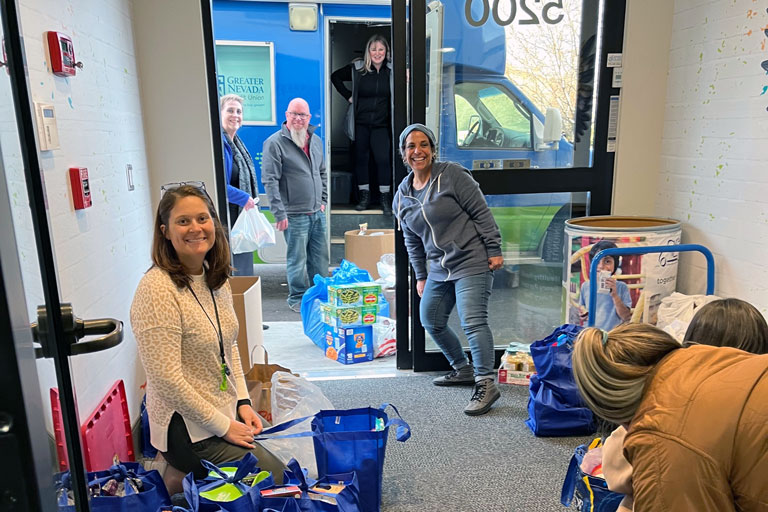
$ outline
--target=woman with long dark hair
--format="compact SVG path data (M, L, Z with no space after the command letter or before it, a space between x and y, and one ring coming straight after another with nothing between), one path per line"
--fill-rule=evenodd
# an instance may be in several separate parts
M200 462L202 458L215 464L240 459L250 450L257 457L261 467L280 477L284 465L270 452L254 442L253 437L263 429L261 419L251 406L237 346L238 321L235 314L229 281L230 267L229 246L210 197L200 187L185 184L165 188L156 215L152 253L153 264L140 281L131 306L131 324L147 379L147 403L152 445L160 451L171 466L185 473L194 472L197 480L207 474Z

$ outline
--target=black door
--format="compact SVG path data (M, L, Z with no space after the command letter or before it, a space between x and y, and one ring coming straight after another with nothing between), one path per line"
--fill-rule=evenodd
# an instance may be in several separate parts
M545 336L563 322L565 222L569 217L610 213L613 167L609 111L620 90L612 88L612 70L607 67L607 53L621 53L624 19L624 2L578 2L514 0L510 3L482 0L450 2L411 0L409 9L393 9L393 42L399 34L409 42L404 52L409 55L408 112L400 105L400 130L408 122L422 122L431 128L438 138L438 160L458 162L473 172L500 228L505 266L496 272L488 314L498 358L509 343L529 343ZM409 269L401 237L397 239L398 300L411 300L410 328L398 331L398 366L421 371L448 369L448 363L418 322L418 296L406 286ZM455 311L449 323L467 346Z
M122 322L113 319L83 320L76 317L77 305L66 304L66 297L60 298L46 198L35 135L17 4L12 0L0 2L5 65L0 73L0 104L5 114L0 132L0 232L0 340L0 371L4 389L0 396L0 450L3 462L0 466L0 510L57 510L54 482L57 466L51 455L43 403L43 393L48 391L39 379L38 365L53 365L62 419L62 430L72 478L72 497L77 510L89 511L75 393L70 357L113 347L122 341ZM20 234L32 247L18 243Z

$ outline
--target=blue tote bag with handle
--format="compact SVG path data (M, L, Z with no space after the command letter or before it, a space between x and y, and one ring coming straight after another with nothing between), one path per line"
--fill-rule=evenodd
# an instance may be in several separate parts
M175 512L225 512L217 504L206 504L200 503L199 491L194 480L185 478L183 482L184 495L190 508L186 508L177 506L163 506L156 512L166 512L170 511Z
M600 439L596 438L589 446L581 445L576 448L570 462L561 492L561 504L568 508L573 504L578 512L615 512L624 496L618 493L609 490L605 479L586 474L581 469L581 463L588 450L600 445Z
M319 475L325 475L356 472L360 491L360 511L365 512L380 512L383 477L383 467L389 430L391 426L396 427L396 440L403 443L410 438L411 433L410 426L404 421L395 407L386 403L377 409L372 407L344 410L323 410L313 416L298 419L281 424L264 431L255 440L312 436L314 441L315 455ZM272 436L298 424L311 418L311 431L281 436ZM391 419L385 411L389 406L398 417Z
M583 403L573 376L572 365L573 343L582 327L566 324L554 330L548 337L531 343L530 350L537 373L530 378L528 407L529 419L525 422L536 436L560 436L587 435L593 433L596 427L593 414Z
M298 488L298 493L294 496L269 497L263 496L261 500L262 510L297 510L301 512L359 512L359 488L355 472L324 476L317 480L308 478L295 459L291 459L288 464L288 468L284 473L284 485L264 489L265 492L283 488L287 486L294 486Z
M208 461L201 461L202 465L210 472L203 481L195 482L193 473L188 474L185 478L186 485L193 489L199 498L200 503L206 505L215 505L228 512L259 512L260 502L259 489L274 485L274 478L270 475L262 480L255 480L253 484L246 483L244 479L250 475L260 473L257 459L250 451L239 461L225 463L218 466Z
M139 463L131 462L126 462L112 466L106 470L87 473L87 479L90 487L101 487L112 479L119 483L123 483L125 487L125 496L93 496L90 500L90 509L95 512L138 512L155 511L162 506L170 506L171 500L161 476L156 470L146 471ZM57 474L58 508L59 512L75 512L75 505L67 505L67 495L66 490L71 488L70 472ZM137 493L132 485L126 485L127 478L141 481L141 488Z

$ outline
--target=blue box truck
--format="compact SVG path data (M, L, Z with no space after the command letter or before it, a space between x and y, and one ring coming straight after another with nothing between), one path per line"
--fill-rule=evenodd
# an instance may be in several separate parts
M490 18L478 27L476 21L482 18L484 2L469 2L469 13L463 1L430 2L427 17L427 61L428 85L427 122L439 137L439 159L458 162L471 170L570 167L573 160L573 145L563 136L560 111L548 108L546 115L505 76L506 40L503 27ZM328 171L350 166L349 143L342 129L347 102L331 87L330 73L363 54L363 45L375 32L390 37L390 6L385 2L317 2L317 30L296 31L291 29L290 9L293 4L286 2L215 0L213 4L214 36L217 41L268 42L274 50L272 99L276 116L272 123L244 124L238 133L254 156L259 173L262 142L278 129L284 118L283 113L290 99L301 96L308 101L317 133L324 141ZM562 224L569 215L570 193L492 196L488 198L509 251L505 255L510 262L521 257L557 260L562 258ZM283 262L285 257L285 248L279 245L259 252L257 262ZM229 93L227 81L220 77L220 94Z

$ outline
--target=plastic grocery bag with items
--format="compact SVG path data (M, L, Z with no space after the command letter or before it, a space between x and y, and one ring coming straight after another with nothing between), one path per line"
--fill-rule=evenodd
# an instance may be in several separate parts
M230 238L230 243L233 253L237 254L251 252L255 251L261 248L276 244L275 232L274 228L266 218L264 214L259 211L258 206L247 210L243 209L232 227Z
M272 376L271 406L273 425L281 424L296 419L315 415L321 410L334 409L333 403L322 393L319 387L303 378L291 373L277 371ZM298 437L294 438L266 439L259 441L285 464L293 458L299 461L300 465L308 469L310 477L317 478L317 467L312 437ZM282 435L304 432L308 426L303 422L286 430Z

